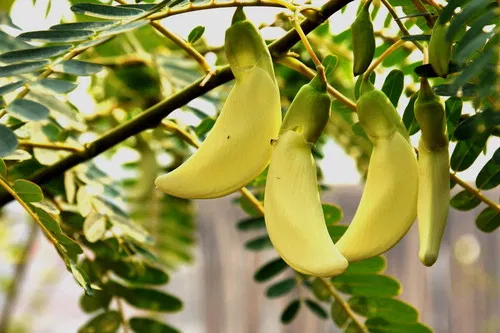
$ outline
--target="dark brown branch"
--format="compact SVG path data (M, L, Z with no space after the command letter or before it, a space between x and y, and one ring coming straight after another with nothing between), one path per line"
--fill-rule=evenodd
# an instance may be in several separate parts
M89 160L125 140L145 130L158 126L163 118L167 117L170 113L194 99L227 82L234 78L228 66L224 66L205 85L199 86L203 82L204 76L182 90L150 108L135 118L112 130L86 146L84 151L74 153L56 163L33 174L28 180L41 185L62 174L76 165ZM300 25L306 34L313 30L331 16L353 0L330 0L316 13L315 20L307 19ZM271 44L269 48L273 57L278 58L286 54L300 39L296 31L292 29L282 37ZM0 207L13 200L11 196L4 191L0 191Z

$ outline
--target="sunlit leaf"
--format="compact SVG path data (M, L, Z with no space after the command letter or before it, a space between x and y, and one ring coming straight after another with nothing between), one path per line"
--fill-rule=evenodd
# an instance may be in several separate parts
M84 222L83 228L83 232L86 238L89 242L93 243L101 239L104 235L106 231L106 216L96 212L91 212L86 218Z
M332 225L340 221L343 217L343 213L341 207L338 206L333 204L322 204L322 208L326 224L328 225Z
M122 33L135 30L148 24L149 24L149 20L145 19L142 20L134 21L124 24L113 27L101 32L99 36L102 37L113 36Z
M94 33L93 31L85 30L47 30L43 31L37 31L22 33L17 37L24 40L34 42L59 43L70 43L75 42L84 41L90 38Z
M0 66L0 77L6 77L23 74L30 73L38 71L42 69L49 64L49 61L45 60L41 61L27 62L22 63L9 65L5 66Z
M14 183L13 189L14 189L16 193L23 201L28 202L41 202L44 198L42 190L38 185L29 181L21 179L17 179Z
M96 64L84 61L76 60L66 60L53 67L54 71L73 75L82 76L87 76L95 74L103 70L104 68L103 66Z
M24 99L17 99L8 105L6 110L13 116L22 120L29 121L37 121L42 120L48 118L50 110L46 106L32 100Z
M145 11L136 8L122 7L108 5L88 3L79 3L71 7L72 11L78 14L82 14L87 16L106 19L115 19L115 20L131 18L140 15Z
M188 38L188 43L194 44L197 41L202 37L205 31L205 27L201 26L197 26L189 33Z
M51 30L83 30L100 31L105 30L119 23L118 21L88 21L86 22L75 22L60 24L55 25L50 27Z
M351 274L349 275L342 275L332 278L332 282L335 288L342 292L353 295L366 296L391 297L399 295L401 292L401 287L399 282L387 276L381 275L372 275L368 274L364 275L357 275Z
M418 319L418 311L411 306L399 300L390 298L370 297L364 297L354 296L349 299L348 303L355 312L365 317L377 317L382 318L390 322L405 323L416 323Z
M44 59L57 56L64 54L72 48L72 45L60 45L56 46L49 46L33 48L24 49L22 50L12 51L0 54L0 61L10 63L25 61L30 61Z
M78 85L72 82L64 80L58 79L47 78L35 82L32 86L33 89L42 89L47 90L53 93L60 94L65 94L70 92L74 90Z
M24 84L28 81L26 80L21 80L10 83L9 83L0 87L0 95L3 95L16 90L24 86Z

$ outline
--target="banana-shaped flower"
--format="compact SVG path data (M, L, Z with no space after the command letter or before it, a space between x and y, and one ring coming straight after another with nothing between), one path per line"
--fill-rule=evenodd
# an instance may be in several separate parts
M359 121L373 144L373 149L369 164L367 178L362 197L354 217L346 232L336 244L337 248L348 261L358 261L379 255L393 247L406 233L413 223L417 214L418 170L417 161L406 131L396 110L382 91L372 90L364 93L358 100L357 104Z
M266 228L272 243L279 254L287 264L297 271L308 275L328 277L338 275L344 272L348 265L347 260L339 253L329 235L325 222L318 190L316 167L311 152L312 145L320 135L328 120L330 109L330 100L326 92L326 86L316 78L310 83L302 87L293 101L285 117L280 137L275 142L268 173L265 191L264 204Z
M441 242L446 225L449 208L450 194L448 138L446 134L446 119L445 110L438 96L434 94L427 80L422 77L420 91L414 107L415 117L421 129L422 135L419 142L419 181L418 204L418 224L420 245L419 258L424 265L431 266L437 259Z
M279 91L274 74L271 57L265 43L256 28L247 20L236 22L227 30L225 49L228 61L236 81L213 128L201 146L188 160L175 170L156 179L155 184L163 192L181 198L214 198L224 196L242 188L262 172L268 164L271 156L272 148L270 141L278 136L281 123L281 112Z

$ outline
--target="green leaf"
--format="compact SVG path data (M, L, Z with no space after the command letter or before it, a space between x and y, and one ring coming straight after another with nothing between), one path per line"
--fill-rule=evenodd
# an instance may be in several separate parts
M60 24L55 25L50 27L51 30L83 30L100 31L105 30L119 23L118 21L88 21L86 22L75 22Z
M481 200L466 190L463 190L450 199L450 204L454 209L465 211L470 210L478 206L481 202Z
M20 179L16 179L13 188L22 200L26 202L41 202L44 198L43 193L40 187L36 184L26 180Z
M495 231L500 225L500 213L491 207L487 207L477 216L476 221L476 225L481 231L489 233Z
M78 331L78 333L113 333L117 332L121 325L121 321L122 319L120 313L116 311L103 312L105 313L100 314L93 318L82 327Z
M106 216L96 212L91 212L86 218L83 225L83 232L86 239L91 243L93 243L101 239L104 235L106 231L106 224L107 220Z
M94 295L93 294L93 290L91 286L91 282L87 274L81 269L72 262L71 261L70 266L71 272L77 281L84 289L86 294L90 296Z
M331 307L330 314L335 325L341 328L345 325L348 319L348 314L340 304L338 301L334 301L331 305Z
M381 275L355 275L352 274L348 275L342 275L332 278L332 282L335 288L342 292L353 295L363 296L386 297L398 296L401 292L401 287L399 282L387 276Z
M143 262L125 262L121 261L119 262L109 263L105 265L111 268L112 271L122 278L130 282L140 284L145 284L160 285L168 283L169 279L168 275L165 271Z
M180 299L169 294L153 289L124 287L116 283L109 283L110 292L123 298L131 305L139 309L154 311L169 312L179 312L182 308L182 303Z
M44 59L57 56L64 54L72 48L72 45L59 45L57 46L51 46L32 48L8 52L0 54L0 61L7 63L12 63L24 61L30 61Z
M20 39L32 42L57 43L70 43L75 42L84 41L88 39L95 34L93 31L85 30L73 30L69 31L59 30L45 30L43 31L35 31L23 33L18 36Z
M0 87L0 96L16 90L24 86L24 84L28 81L26 80L20 80L10 83L9 83ZM1 109L1 105L0 107Z
M332 225L338 222L343 219L343 214L342 210L339 206L332 204L322 204L323 213L324 215L325 221L327 225Z
M359 328L353 321L350 321L350 322L345 331L345 333L364 333L364 331ZM372 333L372 331L369 332Z
M95 74L103 70L105 68L100 65L88 62L77 60L66 60L53 67L54 71L73 75L82 76L87 76Z
M133 317L129 321L130 328L136 333L180 333L182 332L172 327L158 321L149 318Z
M306 299L305 302L306 305L309 310L317 316L322 319L327 319L328 317L328 313L316 302L310 299Z
M482 134L490 127L495 124L495 113L490 108L485 110L477 113L469 117L463 121L458 125L453 133L454 138L458 140L466 140L471 138L476 135Z
M407 106L406 105L402 119L405 126L410 136L418 132L420 128L416 120L414 113L414 105L416 100L418 96L418 92L412 95Z
M199 125L195 128L195 132L198 137L203 138L211 129L214 125L215 123L215 119L211 117L206 117L208 118L203 119Z
M335 70L338 64L338 60L337 56L333 55L328 55L324 58L323 63L323 65L325 69L325 75L328 83L332 84L335 80L334 75L335 77Z
M237 223L237 229L241 231L245 231L258 230L265 228L265 221L263 217L253 217L255 218L250 218L242 220Z
M8 105L6 110L15 117L25 121L37 121L46 119L49 115L50 110L45 106L39 103L32 100L24 99L16 99Z
M68 256L73 260L76 260L77 256L82 253L83 253L83 251L79 244L77 243L72 239L62 233L58 233L60 234L55 234L54 236L58 242L63 248Z
M371 298L356 296L349 298L348 303L355 312L367 318L377 317L385 319L389 322L408 323L416 323L418 320L418 311L411 306L399 300L390 298L370 297Z
M51 215L41 208L35 207L34 211L46 229L54 235L60 234L62 232L61 228L59 224Z
M374 274L381 273L385 270L386 266L386 260L380 256L367 259L357 262L351 262L348 267L344 274L360 275L367 274Z
M455 44L453 51L452 59L459 64L462 65L477 51L485 44L489 37L491 37L492 33L483 32L483 28L487 25L492 24L497 14L495 12L496 8L492 8L492 9L483 14L480 18L477 19L471 27L462 37L460 41Z
M250 240L245 243L244 245L247 250L254 251L258 251L267 249L272 248L272 244L267 234Z
M4 157L14 152L18 144L17 138L13 132L9 128L2 124L0 124L0 157Z
M122 7L107 5L88 3L81 3L72 6L71 9L74 13L80 14L92 17L107 19L116 19L114 20L126 19L141 15L144 11L136 8Z
M384 82L382 89L381 89L386 95L394 106L397 107L398 102L404 87L404 75L401 70L395 69L390 72Z
M490 135L490 130L485 132L477 135L467 140L459 141L454 150L451 156L450 163L451 168L455 171L463 171L467 169L472 165L479 155L483 150Z
M384 332L391 333L432 333L432 330L425 326L419 323L412 324L396 323L389 322L382 318L371 318L366 320L365 324L370 332L377 333L386 333Z
M440 13L438 22L441 24L444 24L448 22L454 14L456 9L457 8L463 5L463 3L468 0L451 0L453 1L448 1L447 5L443 8L442 12Z
M321 278L314 278L311 284L311 289L313 293L316 297L317 298L322 301L326 301L330 300L331 296L329 289L328 289L322 281Z
M84 294L80 297L79 304L83 311L87 313L91 313L96 311L100 309L107 309L111 301L111 296L109 293L99 290L94 290L94 294L91 296Z
M451 42L456 40L456 38L460 32L464 29L466 24L472 19L478 16L486 7L490 2L490 0L476 0L468 2L466 6L462 8L462 11L457 14L451 21L448 27L446 35L446 39Z
M447 126L448 136L450 140L453 135L455 129L459 121L462 109L463 103L461 98L457 97L451 97L446 100L445 105L446 114L447 120Z
M201 26L197 26L189 33L188 38L188 43L193 44L200 39L203 35L205 31L205 27Z
M64 80L47 78L42 80L36 81L32 86L32 88L37 89L43 89L53 93L60 94L65 94L70 92L74 90L78 85L74 83Z
M300 310L301 304L300 300L296 299L287 305L287 306L282 313L280 319L283 324L288 324L292 322L295 318L299 310Z
M283 280L276 283L272 285L268 288L266 292L266 296L270 298L274 298L282 296L288 293L293 290L296 286L296 282L295 278L289 278L284 280Z
M492 189L496 187L500 184L500 163L498 163L500 160L500 148L495 151L493 156L484 166L480 171L477 176L475 183L477 188L484 190L488 190Z
M494 49L487 49L472 61L468 63L459 76L456 77L453 83L454 87L462 87L470 80L475 76L479 74L484 71L488 71L494 70L496 62L495 63L496 55Z
M1 157L0 159L0 177L7 177L7 167L3 159Z
M254 275L254 277L255 281L260 282L264 282L274 277L279 274L289 266L280 258L276 258L276 259L270 261L265 264L258 269Z
M0 66L0 77L7 77L17 75L30 73L38 71L42 69L49 64L49 61L45 60L41 61L27 62L22 63L9 65L5 66Z
M331 238L334 243L336 243L341 237L347 229L347 226L343 225L335 225L331 226L327 226L328 231Z
M102 37L114 36L123 33L135 30L140 28L150 23L150 21L146 19L135 21L113 27L102 32L101 32L99 36Z

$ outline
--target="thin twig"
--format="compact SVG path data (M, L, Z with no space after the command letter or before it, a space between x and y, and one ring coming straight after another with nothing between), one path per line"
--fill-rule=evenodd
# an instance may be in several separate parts
M400 40L396 42L396 43L392 45L386 50L377 58L372 62L370 66L365 72L363 76L364 79L369 79L370 75L379 64L402 45L406 42L404 40Z
M50 142L43 143L39 142L34 142L27 140L18 140L19 146L38 148L43 148L45 149L58 150L76 152L82 152L84 151L83 147L78 147L62 143Z
M357 326L360 332L364 333L368 333L368 330L365 325L364 325L360 322L355 314L349 305L335 289L332 284L328 279L324 278L320 278L320 279L325 286L329 291L332 296L335 300L342 308L355 325Z
M464 188L467 191L496 211L498 213L500 213L500 205L495 203L494 201L484 195L480 190L473 187L453 173L450 173L450 177L458 184Z
M295 11L293 19L291 21L301 40L305 48L309 54L316 68L321 80L326 84L328 83L326 79L325 71L324 67L314 51L307 37L302 29L300 24L298 20L298 15L299 11Z
M116 302L118 311L120 313L121 321L122 321L123 333L129 333L127 321L125 317L122 303L120 298L119 297L115 297Z
M290 57L284 57L277 60L277 62L284 65L311 79L315 77L316 73L311 69L297 59ZM330 94L345 106L355 112L357 112L357 108L355 103L345 96L340 92L327 83L327 89Z
M15 309L18 294L19 290L23 283L29 258L37 237L37 232L38 230L35 224L30 224L28 234L28 238L24 246L20 255L19 261L16 265L12 280L7 290L2 310L0 316L0 332L7 332L9 328L13 313Z
M412 0L413 3L419 12L424 13L428 12L424 5L423 4L420 0ZM431 28L433 27L435 22L435 18L429 15L424 15L425 19L428 26Z
M381 1L387 9L404 35L410 35L409 31L407 29L402 21L398 19L398 15L392 6L388 1L389 0L381 0ZM423 51L423 47L420 43L416 41L412 41L419 50Z

